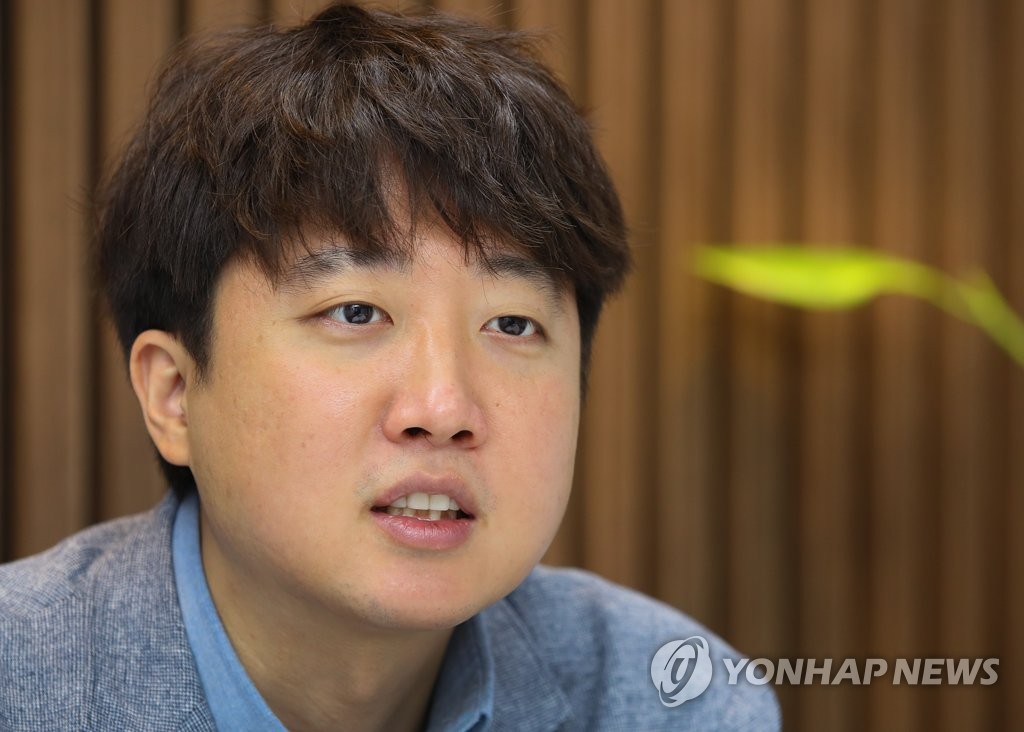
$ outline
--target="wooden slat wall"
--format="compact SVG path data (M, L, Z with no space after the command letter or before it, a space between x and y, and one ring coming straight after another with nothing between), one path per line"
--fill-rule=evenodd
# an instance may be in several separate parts
M0 6L0 486L8 485L12 476L8 454L8 441L7 434L9 417L7 387L9 382L8 339L10 310L7 306L11 265L10 248L1 244L10 239L8 192L10 188L10 166L8 162L9 150L6 142L9 138L10 121L6 101L9 95L10 83L9 77L10 55L8 36L9 15L7 6ZM0 491L0 550L7 545L6 531L8 502L4 491Z
M657 239L662 265L658 279L649 285L658 289L658 410L648 417L657 427L656 449L658 457L653 522L658 595L709 623L725 617L727 573L721 571L729 557L726 492L722 489L728 467L724 442L715 438L726 430L727 374L724 330L713 326L724 317L725 294L683 277L689 249L684 243L728 239L727 202L730 179L730 99L721 91L727 88L732 66L728 55L721 52L729 42L731 15L726 4L713 0L690 3L666 3L661 28L661 68L660 101L664 121L657 139L661 156L656 198L658 204ZM719 486L719 490L706 490L705 486Z
M11 99L7 101L10 165L5 198L9 203L9 285L3 305L10 328L3 353L10 359L4 371L10 423L4 430L7 446L9 484L3 487L7 507L5 543L13 554L42 549L84 524L91 516L93 458L90 419L92 381L89 306L83 200L89 187L93 100L89 98L91 21L87 6L75 0L56 0L49 2L17 4L9 9L8 37L10 68L4 70Z
M731 487L728 503L730 553L727 615L735 642L741 647L757 648L760 655L779 657L790 638L794 617L785 605L792 596L791 571L797 558L789 545L794 483L791 464L794 406L792 396L795 350L780 347L793 333L793 314L752 299L734 299L725 322L729 324L730 390L725 438L728 457L727 484ZM731 88L733 117L731 145L731 189L729 237L740 240L788 240L797 235L791 213L797 192L799 151L792 145L792 133L798 129L799 40L795 3L790 0L766 0L738 5L734 23L734 64Z
M794 239L815 247L854 242L913 257L958 273L977 265L988 271L1019 313L1024 305L1024 6L1013 0L386 0L383 7L437 7L505 27L548 30L547 58L592 115L596 134L623 195L636 246L637 270L624 294L608 308L598 339L581 440L576 495L548 560L590 568L682 607L754 657L1002 657L1000 682L994 687L780 687L787 729L1012 730L1024 710L1024 382L1024 373L974 330L918 303L893 298L850 314L805 314L732 295L685 274L695 242ZM0 14L2 125L0 396L0 540L5 559L36 552L90 522L143 509L158 499L162 485L111 332L96 316L86 264L87 193L142 109L152 71L182 34L265 21L291 23L325 5L319 0L10 0Z
M601 567L609 578L648 590L652 584L651 544L645 540L653 497L655 431L653 427L650 371L656 362L651 348L658 319L656 291L643 284L657 276L657 253L651 242L653 188L652 183L652 84L656 80L653 3L647 0L626 4L611 0L598 0L588 3L586 28L589 38L583 101L594 109L595 130L609 165L622 190L623 203L633 229L636 274L623 293L603 314L604 324L593 345L597 354L590 377L592 392L581 437L580 480L583 486L578 507L582 509L583 563ZM606 489L592 492L589 486L600 480ZM593 39L604 39L596 48Z
M796 646L802 656L842 658L862 654L865 639L861 605L865 590L864 449L865 414L861 406L866 389L864 349L867 337L863 314L842 318L810 313L801 318L798 335L802 343L799 392L798 482L795 506L800 546L814 550L799 551L799 602L795 614L800 622ZM862 123L869 110L865 85L857 82L869 62L867 5L859 0L809 3L803 34L806 91L799 103L805 148L801 156L801 237L812 243L867 241L865 165L868 126ZM830 693L805 695L795 722L805 721L805 727L851 732L866 729L863 706L852 688L839 688Z
M987 525L997 513L1006 464L986 449L986 443L993 442L994 451L1004 447L1006 416L1001 397L1006 387L999 377L997 354L978 331L958 322L944 327L939 354L942 415L940 440L939 541L938 637L952 656L999 655L994 626L985 620L993 614L999 558L1003 555L1004 536ZM993 273L1004 287L1001 264L996 258L992 211L996 141L989 134L995 108L992 102L994 6L969 0L947 0L938 42L944 49L940 93L942 188L936 212L941 211L936 239L939 261L950 271L964 271L975 265ZM969 687L950 688L938 703L939 730L993 729L996 710Z
M894 656L913 656L916 649L933 648L937 588L930 561L936 550L937 480L937 383L934 366L937 359L938 315L897 301L886 301L875 308L871 371L872 427L870 496L869 647ZM880 10L873 19L877 48L874 82L877 86L874 115L875 157L872 173L872 241L884 249L922 259L933 259L929 250L937 227L929 225L929 212L935 211L933 196L937 160L934 99L935 85L924 39L935 33L929 1L897 3L883 19ZM868 726L890 725L897 729L934 728L937 719L933 708L897 687L873 687Z
M999 202L996 220L1000 225L994 233L1006 273L1004 281L1010 303L1018 313L1024 311L1024 248L1019 245L1024 239L1024 137L1024 95L1010 92L1024 84L1024 4L1007 2L1000 6L996 24L996 86L993 92L1001 111L994 115L993 134L999 135L998 178L1000 184L994 194ZM995 512L1002 511L1002 520L994 520L991 525L1005 537L1005 554L993 607L993 617L988 621L997 627L999 651L1011 663L1022 664L1024 657L1024 624L1018 621L1024 614L1024 531L1021 518L1024 514L1024 419L1024 382L1014 370L1008 375L1006 447L1007 477ZM998 725L1007 730L1015 720L1024 719L1024 683L1017 676L1002 689L1004 704L996 709Z

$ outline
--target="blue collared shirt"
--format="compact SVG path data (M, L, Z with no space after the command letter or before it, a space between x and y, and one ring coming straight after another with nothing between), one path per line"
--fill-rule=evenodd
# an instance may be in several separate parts
M246 732L257 730L269 732L286 732L285 728L269 707L246 672L228 638L209 591L201 559L197 496L193 493L181 503L175 520L172 543L174 569L180 604L187 635L210 710L219 730ZM492 714L493 700L494 668L486 635L482 631L477 617L455 628L435 689L428 731L463 732L484 728Z

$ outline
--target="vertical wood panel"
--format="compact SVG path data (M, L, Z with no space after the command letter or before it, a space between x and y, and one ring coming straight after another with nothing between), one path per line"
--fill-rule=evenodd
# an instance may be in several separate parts
M566 85L577 102L583 98L585 69L583 63L584 41L583 32L584 0L520 0L513 6L512 25L517 28L538 32L544 41L542 48L545 61Z
M947 318L944 322L941 356L941 387L944 398L940 457L941 525L939 596L940 635L945 656L962 657L999 655L993 640L989 603L994 587L997 556L989 551L999 545L1000 533L991 523L1000 479L999 464L985 447L1006 430L997 415L996 401L1005 398L996 392L995 351L977 329ZM989 137L992 75L987 50L991 47L990 4L963 0L949 0L944 24L942 86L945 97L942 108L945 170L940 239L944 269L953 273L965 273L978 266L992 272L992 149ZM939 708L940 730L991 729L993 707L985 702L992 696L985 687L951 687L945 690Z
M623 294L606 309L595 342L590 397L586 408L582 434L583 456L580 469L585 485L582 501L587 518L584 540L587 565L613 579L643 589L652 583L647 507L653 498L653 429L648 418L650 380L643 375L656 326L655 292L642 284L653 280L656 263L649 239L651 190L649 180L652 62L653 4L647 0L626 5L612 0L596 0L589 6L588 23L589 44L587 102L594 110L599 143L619 187L629 222L633 228L637 271Z
M990 622L999 625L1003 642L1000 648L1000 681L1002 697L1000 728L1010 730L1024 718L1024 614L1024 469L1024 372L1013 366L1006 408L1010 417L1006 454L1008 474L1002 489L1002 521L992 521L996 525L1002 525L1006 538L1006 558L1002 576L1001 609ZM1004 185L1000 187L1005 236L999 240L1003 250L1006 264L1007 299L1017 313L1024 313L1024 95L1016 92L1024 87L1024 3L1005 0L1000 19L1001 58L1007 65L1000 74L1001 87L995 91L997 130L1002 134L997 152L1005 167Z
M478 21L496 27L509 27L511 19L511 13L508 5L500 0L434 0L432 6L437 10L473 18Z
M90 332L89 299L84 279L86 270L85 226L81 209L88 181L90 31L88 6L75 0L12 3L12 82L16 103L12 105L12 305L17 317L13 335L12 412L16 429L12 431L11 550L15 556L39 551L85 524L90 518L91 443L86 425L91 375L88 336Z
M935 397L928 376L935 362L928 343L935 316L918 305L899 300L881 302L875 310L876 341L873 351L873 455L871 601L869 646L891 657L914 657L924 650L930 637L929 619L934 607L934 588L925 580L934 545L934 496L927 465L934 457L925 432L935 426L927 406ZM879 5L878 33L877 178L874 184L875 243L884 250L917 259L926 259L925 220L930 211L927 198L930 151L925 134L929 125L924 66L923 35L930 2L907 0ZM918 697L905 687L872 686L868 729L922 730L926 713Z
M724 385L719 330L722 293L690 276L693 243L723 239L720 200L728 194L728 118L724 107L729 97L728 7L717 0L702 0L690 3L666 3L660 29L662 36L662 114L658 241L663 263L656 284L660 293L659 311L665 314L659 327L658 475L656 483L657 589L659 596L723 631L726 542L720 489L725 467L719 458L721 439L720 399Z
M12 313L12 303L10 299L10 255L11 233L8 210L11 193L11 183L10 166L8 161L9 143L9 109L11 94L9 79L10 70L9 51L9 5L4 4L0 6L0 561L4 560L7 543L7 527L10 517L8 513L8 494L11 477L8 453L8 437L10 433L9 376L9 361L12 357L9 339L9 319Z
M185 27L187 33L198 33L223 28L252 26L266 21L265 14L265 6L263 0L185 0Z
M101 6L100 49L100 119L99 144L102 160L113 159L119 154L144 108L152 79L160 61L176 40L179 20L176 1L170 0L154 1L142 4L129 0L104 0ZM112 328L105 320L99 334L99 409L95 417L97 425L98 513L101 519L137 512L153 504L166 488L157 468L154 448L145 429L138 403L128 381L125 360Z
M866 385L861 377L861 334L856 317L830 313L807 315L802 322L805 345L804 381L801 390L800 477L800 537L799 652L802 657L855 657L863 646L863 635L857 606L864 591L862 584L864 547L858 508L864 479L855 435L865 426L858 405L862 402ZM832 0L808 4L807 38L806 149L802 238L816 246L864 241L859 213L863 210L859 181L863 141L866 96L863 45L865 18L862 0ZM808 726L840 732L865 729L857 688L801 688L801 707L798 722L806 720Z
M789 611L789 521L792 481L787 460L793 427L787 373L793 367L786 359L785 342L791 335L781 308L745 298L735 298L732 326L733 392L730 401L730 494L731 546L730 629L735 642L766 655L780 656L786 645ZM787 164L793 164L793 150L787 149L787 134L798 121L793 107L791 53L798 42L792 3L788 0L737 3L736 34L735 149L733 167L733 237L740 241L776 240L793 235L786 213L798 191Z
M280 25L294 25L309 18L325 6L329 0L270 0L270 6L271 20Z

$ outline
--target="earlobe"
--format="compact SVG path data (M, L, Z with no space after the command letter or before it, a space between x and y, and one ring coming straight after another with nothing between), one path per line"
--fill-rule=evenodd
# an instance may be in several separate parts
M186 392L189 378L194 370L191 356L173 335L164 331L149 330L140 334L134 342L129 359L130 380L139 402L149 434L163 458L174 465L188 465L190 459Z

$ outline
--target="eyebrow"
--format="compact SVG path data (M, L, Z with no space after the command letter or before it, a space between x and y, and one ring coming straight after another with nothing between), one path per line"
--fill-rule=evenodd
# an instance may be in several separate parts
M306 253L287 268L277 281L278 288L295 294L314 289L338 274L357 269L367 270L374 269L396 272L407 271L411 258L404 252L383 249L372 251L354 249L340 245L327 247ZM567 289L564 279L555 275L555 270L529 258L505 252L474 260L474 271L481 276L488 276L498 279L517 279L526 281L541 291L554 309L560 312L565 311L562 295Z
M306 253L289 266L277 281L278 288L290 292L297 293L311 290L323 284L333 276L355 269L381 269L398 272L408 268L408 257L400 252L386 250L366 251L338 245L325 247L318 250Z
M481 274L485 273L497 278L508 278L525 280L539 289L549 301L553 308L561 313L565 309L562 295L567 289L565 280L556 276L555 270L531 259L524 257L505 253L489 257L485 260L477 260L476 269Z

